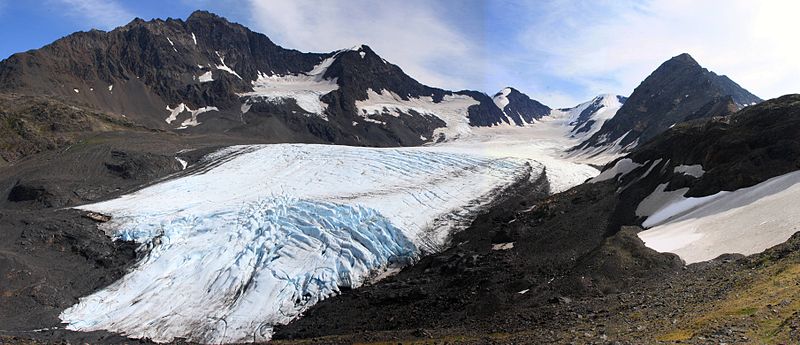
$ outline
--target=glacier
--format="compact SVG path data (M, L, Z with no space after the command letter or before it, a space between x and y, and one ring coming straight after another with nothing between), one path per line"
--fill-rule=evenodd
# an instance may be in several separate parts
M273 325L289 323L315 302L338 293L342 287L355 288L374 277L412 262L421 255L443 249L451 233L467 227L476 214L515 182L538 178L547 166L534 160L481 153L449 152L447 147L373 148L302 144L232 146L206 156L201 162L191 165L178 176L113 200L79 207L114 216L100 227L113 238L140 242L143 256L121 280L82 299L59 316L69 329L80 331L106 330L137 338L148 338L160 343L180 338L202 343L256 342L270 340Z
M70 328L78 330L105 329L121 332L129 336L167 342L178 336L205 343L237 342L269 340L273 324L286 323L313 303L337 293L340 286L356 286L368 274L388 264L405 264L411 261L416 252L416 246L386 219L374 210L365 207L299 200L286 197L273 197L246 205L241 211L227 210L211 214L176 217L162 222L156 236L140 233L151 250L132 272L105 289L81 300L79 304L64 312L64 320L70 322Z

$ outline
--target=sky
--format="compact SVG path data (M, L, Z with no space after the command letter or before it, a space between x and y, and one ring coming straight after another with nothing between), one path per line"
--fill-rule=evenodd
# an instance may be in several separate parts
M612 93L627 96L659 63L686 51L706 68L729 77L761 98L767 99L800 91L800 45L795 44L800 25L795 15L800 12L800 2L791 0L643 0L639 1L493 0L219 0L0 0L0 60L16 52L38 48L73 32L92 29L111 30L136 18L185 18L196 9L208 10L263 33L282 46L304 51L325 52L365 44L424 84L453 90L472 89L491 94L510 85L551 107L572 106L602 93Z

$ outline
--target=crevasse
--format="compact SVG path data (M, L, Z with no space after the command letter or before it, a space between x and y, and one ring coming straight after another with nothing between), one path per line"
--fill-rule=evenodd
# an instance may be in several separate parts
M501 190L524 178L535 177L544 168L533 161L434 151L422 148L385 149L322 145L285 144L230 147L209 155L205 161L184 171L181 176L116 199L80 207L114 216L103 228L111 237L140 242L146 254L121 280L85 298L61 314L69 329L83 331L106 330L165 343L179 337L202 343L251 342L269 340L274 325L287 323L315 303L338 292L340 287L356 287L391 264L404 265L422 253L437 250L446 243L449 233L467 225L477 211L496 198Z

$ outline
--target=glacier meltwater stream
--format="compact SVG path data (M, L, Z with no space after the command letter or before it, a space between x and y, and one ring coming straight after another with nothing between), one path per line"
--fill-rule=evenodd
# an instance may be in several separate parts
M451 232L468 225L478 210L494 200L503 189L526 178L537 178L545 167L533 160L415 148L387 149L320 145L285 144L229 147L210 155L183 175L118 198L80 208L114 216L101 228L114 238L140 242L146 254L120 281L84 298L60 315L69 329L82 331L105 330L164 343L179 337L202 343L247 342L269 340L273 325L287 323L316 302L339 292L340 287L358 287L367 279L393 265L407 265L422 253L440 250Z

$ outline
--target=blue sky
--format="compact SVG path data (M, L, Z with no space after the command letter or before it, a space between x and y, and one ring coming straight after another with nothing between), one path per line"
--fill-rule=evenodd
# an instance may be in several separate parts
M477 89L491 94L505 86L513 86L552 107L570 106L602 93L629 95L639 82L663 61L682 52L688 52L707 68L730 77L764 99L800 91L800 47L794 44L800 24L794 17L800 10L800 2L775 0L755 1L746 0L582 1L550 0L525 1L511 0L385 0L232 0L226 1L192 0L155 1L151 0L53 0L25 1L0 0L0 59L17 52L37 48L72 32L94 28L110 30L135 18L186 18L194 9L207 9L263 33L285 47L308 51L329 51L366 43L388 60L402 67L408 74L429 85L453 89Z

